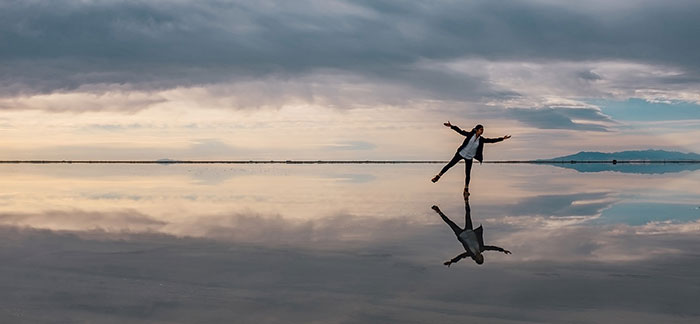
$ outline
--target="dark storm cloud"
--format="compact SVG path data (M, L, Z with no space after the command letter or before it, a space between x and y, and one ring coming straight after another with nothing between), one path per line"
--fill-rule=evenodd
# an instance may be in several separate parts
M605 132L609 130L605 124L614 122L611 118L605 115L596 109L590 108L566 108L548 107L535 109L519 108L510 108L506 110L508 115L514 119L531 126L537 127L543 129L564 129ZM579 121L586 121L584 123Z
M700 6L697 1L676 1L672 6L655 2L631 1L604 6L539 2L475 1L471 2L315 1L276 2L220 1L173 2L169 1L91 1L6 1L0 4L0 84L5 94L48 92L73 89L90 84L128 84L137 89L153 89L231 81L258 80L268 78L286 80L322 70L362 76L368 82L387 83L421 91L422 96L461 100L488 97L499 98L517 96L514 92L498 88L476 75L454 74L420 68L420 62L475 58L516 61L581 60L630 60L681 67L684 73L683 80L697 78L700 23L696 16ZM594 74L582 74L581 78L595 80Z
M577 76L583 80L594 81L602 80L603 78L599 75L596 73L592 71L587 70L585 71L581 71L577 73Z

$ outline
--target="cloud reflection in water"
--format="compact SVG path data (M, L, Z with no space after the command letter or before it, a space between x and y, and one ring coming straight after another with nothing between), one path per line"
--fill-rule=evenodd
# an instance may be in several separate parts
M0 165L3 203L0 207L1 302L0 319L10 321L49 322L57 317L81 321L179 322L214 321L235 318L245 321L314 321L361 322L465 320L560 322L575 317L586 323L624 318L633 321L683 322L700 315L694 302L698 262L695 254L700 226L692 208L700 196L700 189L690 186L698 177L697 171L678 179L673 175L583 174L551 167L482 165L475 167L471 202L474 224L484 224L487 242L508 247L513 255L491 255L482 267L462 262L448 271L441 265L444 257L460 250L429 206L437 201L448 215L463 212L460 176L447 174L438 186L428 182L435 165L252 166L236 168L217 166L152 166L117 168L64 166L54 173L31 166L26 172ZM212 178L220 174L221 183L203 183L186 170L194 168ZM340 180L352 174L365 175L360 182Z

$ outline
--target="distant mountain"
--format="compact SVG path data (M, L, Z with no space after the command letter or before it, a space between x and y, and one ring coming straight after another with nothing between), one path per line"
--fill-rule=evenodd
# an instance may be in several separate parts
M179 161L167 158L161 158L163 159L158 159L156 162L160 164L168 165L171 164L178 162Z
M687 171L693 171L700 170L700 163L665 163L643 164L634 164L620 163L616 164L608 163L584 163L569 164L571 163L560 163L552 164L553 166L562 168L571 169L584 173L607 172L631 173L638 174L656 174L675 173Z
M620 163L616 164L610 163L585 163L587 161L613 161L611 160L623 161L700 161L700 154L692 153L685 153L661 150L642 150L638 151L626 151L610 153L594 152L581 152L571 155L548 159L543 159L538 161L560 161L564 162L573 161L578 161L583 163L557 163L552 165L559 167L571 169L586 173L591 172L601 172L608 171L624 173L649 174L658 174L700 170L700 163L668 163L636 164Z
M657 161L672 160L670 161L700 160L700 154L692 153L686 153L661 150L653 150L648 150L626 151L609 153L599 152L587 152L583 151L572 155L563 156L550 159L544 159L542 160L557 161L606 161L617 160L622 161L626 160L645 161Z

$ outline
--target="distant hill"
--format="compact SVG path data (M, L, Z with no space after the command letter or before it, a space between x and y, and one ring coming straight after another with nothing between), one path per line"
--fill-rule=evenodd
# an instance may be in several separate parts
M157 163L167 165L178 162L179 161L167 158L163 158L156 161Z
M586 173L591 172L601 172L608 171L624 173L649 174L658 174L700 170L700 163L668 163L636 164L620 163L616 164L610 163L585 163L586 161L610 161L614 160L621 161L700 161L700 154L692 153L685 153L661 150L640 150L638 151L626 151L610 153L594 152L580 152L575 154L549 159L543 159L538 161L563 161L561 162L575 161L584 162L584 163L556 163L554 166L575 170Z
M572 155L563 156L550 159L544 159L542 160L557 161L605 161L616 160L622 161L626 160L655 161L673 160L671 161L700 160L700 154L692 153L686 153L661 150L653 150L648 150L624 151L611 153L597 152L587 152L583 151Z
M607 172L632 173L637 174L654 174L675 173L679 172L700 170L700 163L665 163L643 164L632 164L620 163L616 164L608 163L576 163L574 164L566 163L551 164L553 166L562 168L571 169L584 173Z

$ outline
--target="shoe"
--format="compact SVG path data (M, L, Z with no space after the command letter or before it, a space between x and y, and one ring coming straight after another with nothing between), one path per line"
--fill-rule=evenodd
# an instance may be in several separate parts
M440 175L437 175L430 180L434 183L435 183L440 179Z

